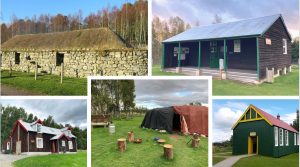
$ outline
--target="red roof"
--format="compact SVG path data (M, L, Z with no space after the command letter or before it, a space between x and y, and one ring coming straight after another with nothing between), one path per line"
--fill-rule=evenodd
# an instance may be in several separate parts
M252 104L253 108L254 108L260 112L270 123L281 128L294 132L298 133L298 131L296 130L288 124L285 122L279 119L277 119L277 118L262 110L253 105Z

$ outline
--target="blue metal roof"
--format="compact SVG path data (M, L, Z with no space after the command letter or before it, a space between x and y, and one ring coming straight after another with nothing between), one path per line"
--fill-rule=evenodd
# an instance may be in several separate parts
M274 15L257 18L250 19L232 22L215 24L203 26L192 28L186 31L172 37L162 42L168 43L166 42L169 42L190 41L199 40L211 39L226 38L239 37L248 36L259 36L264 34L272 25L278 18L281 18L283 22L283 20L280 14L276 14L278 15Z

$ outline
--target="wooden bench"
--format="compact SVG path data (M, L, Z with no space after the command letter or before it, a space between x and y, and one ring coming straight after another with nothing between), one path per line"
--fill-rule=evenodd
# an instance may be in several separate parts
M91 118L91 123L93 127L96 126L103 126L105 127L109 125L110 119L110 115L92 115Z

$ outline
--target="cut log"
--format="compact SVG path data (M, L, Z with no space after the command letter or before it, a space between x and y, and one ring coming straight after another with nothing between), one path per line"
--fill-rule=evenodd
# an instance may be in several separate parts
M193 135L194 140L195 139L199 139L199 134L195 133Z
M122 138L118 139L118 149L120 152L124 152L126 149L126 139L125 138Z
M170 144L166 144L163 146L164 150L164 157L169 160L173 159L173 146Z
M192 139L192 147L194 148L198 148L199 147L200 139L199 138L197 139Z
M167 141L163 139L160 139L156 141L160 144L163 144Z
M134 142L134 135L133 131L129 132L128 133L128 141L130 142Z

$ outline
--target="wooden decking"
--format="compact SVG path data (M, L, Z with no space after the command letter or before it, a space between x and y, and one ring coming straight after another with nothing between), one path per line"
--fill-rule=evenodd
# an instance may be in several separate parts
M226 78L232 80L238 81L240 82L254 84L258 84L259 82L256 71L252 70L248 70L232 69L228 69L226 74ZM201 76L211 76L216 79L220 79L220 73L219 69L205 68L200 68L201 72ZM196 67L182 67L181 69L181 73L184 75L192 76L196 76L198 71L198 68ZM176 68L165 68L164 71L167 72L176 72Z

